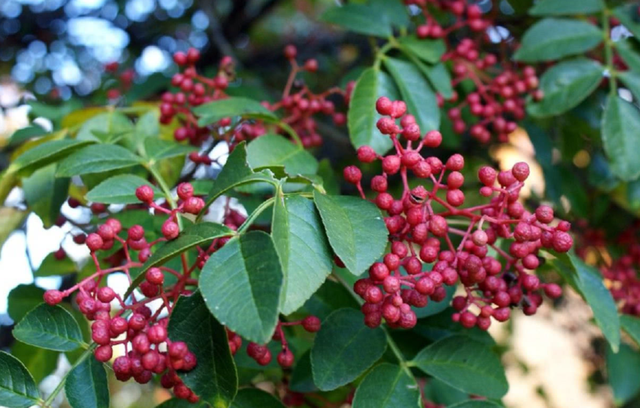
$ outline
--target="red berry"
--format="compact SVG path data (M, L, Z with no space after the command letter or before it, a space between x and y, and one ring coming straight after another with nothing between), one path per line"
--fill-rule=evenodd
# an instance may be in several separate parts
M86 240L86 244L90 251L94 252L101 249L104 244L104 242L101 236L95 233L92 233L87 236Z
M150 283L157 285L162 285L164 282L164 275L160 268L155 267L151 267L153 268L148 269L145 275L146 280Z
M556 231L553 237L553 249L558 252L566 252L570 250L573 245L573 240L571 235L563 231Z
M192 214L198 214L204 208L205 204L204 200L202 198L198 197L189 197L185 202L183 207L185 212Z
M193 64L197 62L200 58L200 53L197 49L193 48L190 48L187 52L186 56L188 64Z
M376 154L373 148L365 145L366 146L361 146L357 151L358 160L364 163L370 163L376 160Z
M145 232L143 227L139 225L134 225L128 229L128 238L133 241L138 241L145 237L144 236Z
M294 357L292 353L289 349L284 349L278 354L277 359L279 365L284 368L289 368L293 365L294 359Z
M480 182L486 186L492 186L495 182L497 175L496 171L492 168L487 166L482 166L478 172L478 177Z
M383 96L379 98L376 102L376 109L379 114L386 116L390 115L392 113L393 105L392 101L388 98Z
M286 58L290 60L295 58L297 54L297 48L293 45L287 45L284 49L284 54Z
M519 181L523 182L529 176L530 172L530 170L528 164L523 162L519 162L514 165L512 171L513 176Z
M115 297L116 295L114 291L109 287L103 287L97 290L97 297L101 302L108 303L112 301Z
M167 220L162 226L161 231L165 238L169 240L173 240L174 239L179 235L180 231L178 224L170 220Z
M138 187L135 192L136 197L142 202L146 203L150 203L153 200L154 196L154 192L150 185L143 185L139 187Z
M98 227L97 234L105 241L113 240L115 236L115 233L112 228L108 225L107 224L103 224Z
M320 330L321 326L321 324L320 319L315 316L308 316L302 321L302 325L305 330L309 332L316 332Z
M167 331L165 327L160 324L156 324L148 329L147 334L150 342L154 344L158 344L164 342L167 338Z
M58 304L62 301L63 297L63 293L58 290L47 290L44 295L44 301L48 304L53 306Z
M185 53L181 52L176 52L175 54L174 52L173 59L174 61L177 65L182 66L186 64L187 62L187 57Z
M344 177L346 181L352 184L357 184L361 181L362 175L362 174L359 168L355 166L349 166L344 169L343 174Z
M110 360L112 358L113 354L112 347L109 345L102 345L98 347L97 347L95 351L94 352L95 359L101 362L106 362Z
M177 190L177 194L180 199L184 201L193 196L193 192L194 192L193 186L189 183L183 183L179 184L176 190Z

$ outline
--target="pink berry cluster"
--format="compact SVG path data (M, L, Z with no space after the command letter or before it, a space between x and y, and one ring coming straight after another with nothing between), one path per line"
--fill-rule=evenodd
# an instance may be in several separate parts
M152 254L152 250L157 244L175 239L181 234L177 219L179 213L199 214L205 206L204 200L194 195L193 186L189 183L180 183L176 189L178 201L174 209L170 208L166 201L154 199L154 190L147 184L136 188L135 195L142 204L131 205L152 208L155 214L168 217L161 226L161 236L148 243L147 238L152 231L147 231L140 225L133 225L126 230L116 218L108 218L92 232L87 235L83 233L74 235L74 243L87 245L96 268L96 272L67 290L47 290L44 295L45 302L51 305L59 304L65 298L77 292L75 299L78 309L92 322L91 329L92 339L97 345L94 354L98 361L105 362L112 360L115 347L124 347L125 354L113 359L113 368L117 378L122 381L133 379L140 383L148 383L155 374L161 375L160 383L167 389L173 389L174 396L196 403L198 398L181 380L176 373L193 370L197 363L197 359L184 342L172 342L167 336L168 317L163 317L163 311L170 315L175 303L180 295L190 295L199 282L192 273L203 268L210 255L226 244L230 237L217 238L205 249L197 247L198 255L190 266L183 253L183 271L175 270L166 266L151 267L145 272L144 279L138 287L141 297L134 292L129 299L124 299L104 282L109 274L124 272L132 284L131 269L142 267ZM291 322L279 322L273 340L282 343L282 350L277 357L278 363L284 368L292 367L294 359L283 332L283 327L301 325L308 333L320 330L320 320L314 316L309 316L302 320ZM271 353L265 345L250 343L247 349L248 354L260 364L265 365L271 361ZM223 224L236 231L245 221L246 217L226 205ZM242 345L242 339L234 332L227 330L230 350L234 355ZM159 300L163 303L154 312L148 307L148 303ZM57 259L63 259L66 255L62 248L54 253ZM173 275L176 279L170 284L164 280L167 275ZM98 208L100 215L108 210L106 206ZM117 311L111 309L114 303L119 306ZM101 261L108 264L110 268L103 268ZM72 202L76 208L80 206L80 202Z
M607 245L610 241L605 237L604 231L591 228L585 222L577 224L584 229L580 235L580 245L575 252L584 259L596 257L596 264L600 270L613 297L617 303L621 313L628 314L633 316L640 317L640 278L637 271L640 266L640 242L637 237L640 229L640 222L635 222L620 234L614 242L621 255L614 257L612 252L608 250ZM607 257L600 255L607 253Z
M425 23L418 26L416 30L417 37L422 39L429 38L437 39L445 37L452 32L461 28L467 27L474 32L482 32L492 25L492 20L483 16L482 11L478 5L474 4L470 4L465 1L433 0L405 0L405 4L419 6L425 19ZM434 14L446 12L453 16L454 23L445 28L434 18Z
M493 15L483 15L481 8L476 4L471 4L465 1L433 0L405 0L406 4L419 6L426 22L416 28L417 38L445 38L447 49L442 58L443 62L450 61L453 68L452 85L454 89L464 82L473 84L475 89L463 98L454 90L452 95L447 101L438 94L439 107L443 107L446 101L454 106L448 107L448 114L455 132L461 134L468 131L471 136L482 143L488 143L493 135L497 136L498 141L506 142L509 134L517 128L516 121L521 120L525 117L525 104L527 96L531 95L536 100L543 99L543 93L538 88L539 82L534 68L530 66L521 67L510 61L504 52L497 54L486 51L492 44L486 31L493 24ZM502 41L502 51L514 49L513 41ZM472 123L468 123L463 116L466 108L474 118ZM452 35L467 27L472 33L466 36ZM442 20L447 19L444 27L437 21L435 15Z
M162 95L160 109L160 124L170 124L176 116L182 125L174 130L174 137L177 142L187 140L194 145L199 145L210 136L212 130L207 127L200 127L197 123L197 117L192 113L192 108L211 101L221 99L226 97L225 91L234 77L233 60L229 57L224 57L219 65L217 74L212 78L208 78L199 74L196 69L195 65L200 59L200 52L192 47L186 53L176 52L173 56L174 62L183 70L173 76L170 83L179 90L175 93L166 92ZM230 119L223 119L220 125L225 126L230 124ZM206 156L199 161L206 161Z
M176 238L181 231L175 219L178 213L198 214L204 206L204 200L193 195L193 186L188 183L181 183L176 189L180 204L172 211L154 202L154 191L149 185L143 185L136 189L136 197L158 214L169 215L161 229L162 237L148 243L142 225L134 225L125 230L116 218L109 218L92 233L74 235L74 242L87 244L97 271L66 291L48 290L43 297L46 303L53 305L58 304L66 297L77 292L75 300L78 308L92 322L91 329L92 339L97 345L94 353L97 360L104 362L112 360L114 347L124 347L125 353L113 360L113 368L117 378L123 382L132 378L139 383L148 383L155 374L162 375L161 384L167 388L171 388L177 397L196 402L199 398L178 378L177 371L191 371L197 363L196 357L183 342L172 342L167 336L168 319L160 316L163 311L170 313L179 295L188 295L198 282L190 276L195 269L202 266L209 253L217 248L218 242L210 248L209 252L202 251L193 266L181 272L165 267L150 267L145 274L145 279L138 287L144 298L138 298L135 293L131 295L131 301L124 299L108 286L103 285L105 279L110 273L124 272L131 282L131 268L140 268L151 255L152 248L159 243ZM162 304L154 313L146 304L161 299ZM168 273L178 278L175 284L165 285L165 277ZM111 268L103 268L98 257L101 252L108 253L103 261L109 263ZM115 301L119 306L119 310L112 313L111 304ZM113 251L115 244L122 246L117 251Z
M198 117L193 113L192 108L208 102L228 98L226 91L230 82L235 79L234 65L231 57L224 57L219 64L218 71L214 78L208 78L198 73L195 66L201 57L196 49L189 49L187 53L177 52L174 56L174 62L183 70L172 77L171 84L179 90L175 93L165 92L162 96L160 123L168 124L177 118L181 125L174 132L174 138L178 141L188 140L191 144L199 146L210 137L225 141L231 148L241 141L252 140L265 134L272 128L277 132L288 134L274 125L258 121L232 124L231 118L223 118L213 125L201 127L197 125ZM295 46L289 44L283 52L292 66L281 100L274 103L263 102L264 106L273 111L283 110L282 122L292 128L300 136L300 141L305 148L316 147L322 145L322 138L318 132L314 116L321 114L330 116L336 125L343 125L347 122L345 114L337 111L334 103L330 98L334 95L341 97L348 105L348 97L355 84L348 84L346 92L336 86L318 94L313 93L304 83L296 80L299 73L304 71L314 73L318 71L318 62L314 59L309 59L301 65L296 62L297 50ZM205 154L194 152L189 157L195 164L211 164L211 160Z
M286 369L291 367L294 362L294 356L289 347L282 327L300 325L305 330L310 333L314 333L320 330L321 324L320 319L315 316L309 316L299 321L285 322L279 321L271 340L281 343L281 350L277 357L277 362L281 367ZM260 365L265 366L271 362L272 358L272 354L267 345L261 345L250 341L247 347L247 354ZM234 355L240 346L234 347L232 346L231 349Z
M126 69L118 74L120 67L119 63L114 61L109 63L104 66L105 73L112 75L115 80L115 84L112 88L108 89L106 95L109 100L116 100L130 89L136 72L132 69Z
M291 69L281 100L273 104L264 103L272 111L283 109L284 113L283 121L293 128L299 135L304 148L318 147L322 145L323 139L317 130L317 126L314 116L320 114L331 117L335 125L342 126L346 123L346 117L344 113L336 111L335 103L328 99L333 95L339 95L347 104L355 83L351 81L344 91L338 87L333 87L319 94L315 94L303 83L296 84L296 76L302 71L313 73L318 71L318 61L310 58L301 65L296 61L297 49L294 45L287 45L284 50L284 54L290 63ZM251 133L255 133L254 129L250 126L242 130Z
M480 60L476 44L471 40L465 39L453 50L442 58L454 61L453 70L454 78L452 82L455 86L469 78L476 86L475 91L468 94L464 100L458 102L457 93L448 101L457 105L448 109L447 114L453 124L453 128L456 133L464 133L468 127L462 116L463 109L467 108L471 115L477 118L476 122L469 127L469 134L482 143L488 143L492 134L497 135L497 140L505 143L508 139L508 134L517 129L517 121L524 119L526 98L529 94L536 100L540 100L544 97L542 91L538 89L539 82L534 67L526 66L521 70L517 67L512 68L501 64L496 75L489 69L496 64L497 58L492 54L488 54ZM441 98L438 103L443 106L444 102Z
M464 207L465 194L462 190L465 178L462 172L465 165L464 156L453 154L444 163L436 156L425 156L420 152L425 148L435 149L441 144L442 136L438 131L430 131L423 135L413 116L406 113L406 103L381 97L375 106L382 116L376 124L381 133L389 136L394 145L394 152L385 156L378 155L370 146L361 146L356 153L362 163L381 162L382 174L372 177L370 184L375 196L372 201L387 214L385 222L389 232L390 251L370 267L368 277L356 281L354 291L366 301L362 308L367 326L376 327L384 320L391 327L412 328L416 323L416 316L411 307L425 307L431 301L441 301L447 296L444 285L451 286L460 280L467 295L454 298L452 304L457 311L452 318L466 327L476 326L485 330L491 325L491 317L499 321L507 321L512 307L522 308L526 315L534 314L542 302L542 292L553 299L561 295L561 287L552 283L544 283L533 273L541 263L537 252L542 248L566 253L574 244L566 221L555 222L552 208L542 205L533 213L528 212L518 200L520 192L529 174L529 165L519 162L509 171L497 171L487 165L479 169L480 195L489 199L486 204ZM362 173L357 166L344 168L345 181L356 185L363 198ZM401 177L403 188L402 195L396 198L388 190L388 179L397 176ZM409 188L409 175L430 182Z

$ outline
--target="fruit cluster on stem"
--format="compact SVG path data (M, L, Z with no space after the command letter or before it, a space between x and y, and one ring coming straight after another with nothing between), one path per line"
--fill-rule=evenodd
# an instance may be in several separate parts
M467 90L469 85L473 85L473 91L465 93L467 97L461 98L455 89L447 100L438 94L438 103L441 108L447 105L447 114L452 123L454 132L461 134L468 130L470 135L481 143L489 143L493 134L501 142L506 142L509 134L518 127L515 121L522 120L525 116L525 103L528 96L540 101L544 96L542 91L538 89L539 81L534 68L530 66L522 66L511 61L508 51L513 51L517 45L512 38L501 38L498 45L490 38L487 29L493 25L493 15L483 14L480 6L463 1L435 0L405 0L405 4L419 6L426 22L416 28L416 34L418 38L444 39L447 50L441 59L452 66L453 77L451 84L454 89L458 88L462 93L462 83ZM460 30L469 29L470 34L460 39L458 35ZM437 21L436 14L442 20L447 19L444 26ZM497 49L495 53L488 52L492 47ZM469 118L464 114L468 112L474 119Z
M465 194L462 190L465 179L462 173L465 163L463 155L454 154L444 163L436 156L423 156L421 150L438 148L443 139L439 131L430 131L423 135L413 116L406 113L406 103L381 97L375 106L382 116L376 124L381 133L389 136L394 146L394 152L385 156L378 155L370 146L361 146L356 153L362 163L381 161L382 174L374 176L370 181L371 189L376 194L372 201L387 214L385 220L389 233L390 251L370 267L369 277L356 281L354 291L366 301L362 308L367 326L376 327L384 320L391 327L412 328L417 320L413 307L425 307L431 301L439 302L446 298L446 287L462 282L466 295L455 297L452 304L457 311L452 318L466 327L476 326L486 331L492 320L507 321L514 306L520 308L528 315L534 314L543 301L542 292L553 299L561 295L561 288L553 283L542 283L534 273L541 263L538 253L543 248L565 253L573 246L569 222L555 220L552 208L542 204L534 213L527 212L518 199L530 170L526 163L516 163L510 171L497 171L487 165L479 168L480 196L488 198L488 203L464 208ZM344 168L345 181L356 185L362 197L366 198L362 183L362 173L357 166ZM397 199L388 190L389 178L399 176L404 190ZM408 185L410 173L422 183L412 188Z
M286 136L294 136L283 126L287 126L296 134L294 142L299 142L306 148L317 147L322 144L322 137L318 132L315 116L321 114L330 116L336 125L343 125L347 122L345 114L336 110L332 97L336 95L348 103L349 96L354 84L350 83L345 91L336 86L316 94L297 78L299 73L306 71L314 74L318 69L318 62L314 59L309 59L301 65L296 61L297 49L289 44L283 52L290 63L291 70L281 98L275 103L261 102L265 107L272 111L283 110L283 116L278 124L270 124L258 119L252 122L243 121L233 124L230 118L224 118L211 125L205 126L198 126L198 116L193 112L193 108L208 102L227 98L226 90L235 78L233 59L225 56L220 62L217 74L212 78L208 78L198 73L195 66L201 56L197 50L191 49L186 53L179 52L174 55L174 62L183 70L173 76L171 84L179 90L175 93L165 92L162 96L160 123L169 124L176 118L181 124L174 132L174 138L178 141L188 140L193 145L200 146L210 137L227 142L231 148L241 141L252 140L271 131L281 133ZM194 163L211 164L209 157L202 153L192 153L189 157Z

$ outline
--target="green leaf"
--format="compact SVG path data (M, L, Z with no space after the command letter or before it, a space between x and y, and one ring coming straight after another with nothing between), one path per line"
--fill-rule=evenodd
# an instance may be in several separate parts
M141 158L125 148L118 145L104 144L88 146L75 152L63 160L58 166L56 177L70 177L76 175L80 175L106 172L111 170L122 169L134 166L141 163Z
M283 283L283 273L279 258L270 235L260 231L251 231L239 237L234 238L217 251L212 254L202 270L200 281L200 289L210 311L220 322L246 339L262 344L268 342L276 327Z
M584 14L590 14L599 12L604 9L604 4L602 0L564 0L560 1L556 0L540 0L530 9L529 14L536 16L550 16Z
M620 322L622 327L627 334L635 341L638 346L640 346L640 318L635 317L627 315L621 315L620 318Z
M152 137L144 138L144 148L146 156L153 161L158 161L163 159L186 155L194 151L198 150L196 147L184 144L180 144L175 142Z
M152 188L156 196L162 196L163 192L148 181L138 176L131 174L122 174L111 177L99 184L86 194L86 199L89 201L110 204L132 204L141 202L137 198L135 194L136 189L142 185L148 185Z
M9 292L8 299L8 304L7 311L11 319L15 322L22 320L27 313L43 302L44 290L32 284L22 284L17 286Z
M11 164L7 170L8 173L14 172L18 172L23 175L28 175L37 169L58 161L72 153L74 151L89 144L93 143L93 141L84 141L78 140L65 139L50 141L40 144L26 151L15 159Z
M276 120L277 116L255 100L242 97L232 97L207 103L199 106L193 109L194 114L199 115L198 124L200 127L206 126L218 121L223 118L239 116L246 118L255 118L259 119L266 118Z
M446 50L445 44L443 40L436 40L422 39L418 38L414 35L400 37L398 41L401 45L402 49L409 52L425 62L429 64L435 64L440 61Z
M337 25L354 32L361 34L385 38L388 38L392 33L391 25L385 14L373 7L365 5L355 4L348 4L340 7L331 7L326 12L321 15L320 20L328 23Z
M625 40L621 40L615 43L616 50L620 56L632 71L639 73L640 71L640 55L637 50L633 48L632 40L629 39Z
M250 166L254 169L276 166L284 166L286 173L290 175L307 174L315 174L318 169L318 162L313 155L312 155L301 146L295 144L291 141L279 135L273 134L267 134L256 139L247 145L247 160Z
M443 63L439 63L433 66L429 66L419 61L413 61L416 65L424 74L433 88L439 94L446 99L450 99L453 95L454 90L451 83L451 77L446 67Z
M605 151L609 160L612 172L622 180L629 181L636 179L640 176L640 160L637 160L636 154L640 149L640 138L638 138L637 131L640 127L640 113L637 108L633 105L616 96L609 96L602 119L602 137Z
M633 95L636 102L640 100L640 73L636 73L631 71L626 71L618 74L619 77L625 85Z
M410 22L409 20L408 9L402 0L369 0L368 4L372 8L376 9L379 13L382 13L393 26L402 27L408 26Z
M602 32L594 25L584 21L565 19L547 18L538 22L528 29L522 38L521 46L514 55L515 60L526 62L531 62L555 60L571 55L584 53L600 44L603 39Z
M173 398L164 402L155 408L198 408L203 406L202 402L193 404L186 400L177 398Z
M353 408L384 408L407 407L420 407L420 392L414 378L408 375L406 371L400 367L395 365L385 363L377 366L372 370L367 375L357 388L353 401Z
M38 404L39 399L39 395L37 387L33 378L24 366L19 360L3 351L0 351L0 401L9 408L26 408Z
M298 360L292 372L288 388L295 392L305 393L317 391L318 390L313 381L311 362L311 353L310 350L298 358Z
M631 2L631 4L622 5L613 10L613 14L620 22L624 26L634 35L636 39L640 38L640 22L637 18L637 7L638 7L637 3Z
M540 102L532 103L528 106L529 113L537 117L554 116L568 111L576 106L590 95L597 88L601 81L604 69L600 63L589 59L580 58L573 60L560 62L549 69L541 76L540 88L544 93L544 97Z
M333 263L331 251L322 227L321 221L312 201L300 196L286 196L280 195L276 199L273 215L272 230L272 237L281 262L285 278L281 306L281 313L287 315L299 309L323 283L332 270Z
M54 351L28 345L19 341L15 341L11 347L11 354L22 362L25 366L25 367L32 375L36 384L40 383L44 378L52 373L56 369L58 360L59 353Z
M138 274L134 279L127 292L125 298L144 280L146 271L150 268L154 266L162 265L171 259L199 245L205 244L210 242L217 238L234 235L234 231L223 225L215 223L205 222L193 225L184 229L176 239L166 242L155 250L142 267Z
M386 247L388 238L388 231L382 217L381 213L373 203L356 197L346 196L327 196L314 191L314 201L320 213L327 236L335 254L339 257L351 273L358 276L382 255Z
M427 131L439 129L440 123L440 111L437 105L436 95L416 65L410 62L394 58L386 57L384 61L385 66L394 79L407 106L407 112L415 116L416 122L420 127L422 133L426 134Z
M62 205L66 200L68 196L69 184L70 180L67 178L55 178L56 164L51 164L47 166L39 169L22 181L22 186L25 198L29 206L42 220L45 228L49 228L54 225L60 213L60 209Z
M484 344L471 339L467 336L455 335L440 340L423 349L415 358L413 362L422 371L454 387L470 394L480 395L492 398L500 398L506 394L508 386L504 370L498 357L491 349Z
M604 285L602 280L602 276L597 269L592 266L586 264L573 253L566 254L556 254L557 258L551 262L561 275L583 298L592 309L596 323L597 323L614 352L617 352L620 344L620 320L617 312L617 308L610 292Z
M109 408L109 401L110 399L107 374L105 369L103 363L97 361L93 355L89 355L69 373L65 385L65 394L72 408Z
M327 318L332 312L342 308L350 308L359 309L359 305L348 290L342 285L328 279L324 283L303 306L309 313L323 320Z
M371 329L364 325L362 312L354 309L341 309L331 314L324 322L320 330L317 334L311 352L311 362L314 382L320 390L327 391L332 390L349 383L358 377L378 360L387 348L385 332L380 328Z
M35 271L34 276L39 277L54 276L65 275L78 272L78 268L73 260L67 257L61 260L55 259L54 253L49 253L45 258L37 270ZM42 302L42 297L41 295L38 304Z
M619 352L615 353L608 347L606 351L606 364L608 376L608 381L612 389L616 405L621 406L628 402L640 392L640 353L622 342Z
M9 138L7 144L9 146L16 146L32 138L43 136L47 133L42 127L35 123L33 123L26 127L16 130Z
M487 400L470 400L466 401L463 401L449 406L448 408L502 408L503 406L494 402Z
M251 388L246 388L239 391L230 408L284 408L284 405L276 398L272 395L259 389Z
M276 181L266 171L254 173L247 161L247 152L246 145L243 141L235 147L233 151L229 156L224 166L214 182L214 184L205 201L206 205L201 214L202 215L208 206L218 197L233 188L252 183L261 182L267 182L275 185Z
M181 296L175 306L170 319L168 329L169 337L174 341L184 341L192 352L196 355L198 364L192 371L179 374L185 384L195 392L202 400L217 408L229 407L237 392L238 380L235 364L229 349L227 334L225 329L209 312L201 294L199 290L189 297Z
M60 306L51 306L43 303L28 313L15 327L12 332L16 339L30 345L57 351L71 351L76 349L82 345L82 336L79 325L70 313Z
M459 403L466 402L470 398L468 394L453 387L435 378L431 378L426 385L424 389L424 398L438 404L448 406Z
M354 147L358 148L364 145L370 146L379 154L385 154L393 145L391 139L386 135L381 134L376 127L376 123L382 117L377 112L375 106L376 102L379 97L386 96L393 100L397 99L397 91L391 78L386 74L374 68L369 68L363 71L354 88L349 106L348 117L348 125L350 138Z
M133 133L134 127L130 120L126 116L119 112L112 110L111 111L99 114L91 118L84 123L76 136L76 140L90 140L101 143L113 143L127 135Z

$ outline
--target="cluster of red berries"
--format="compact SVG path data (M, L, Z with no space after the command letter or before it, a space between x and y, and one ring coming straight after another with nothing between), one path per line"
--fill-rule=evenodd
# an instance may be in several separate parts
M323 138L317 131L317 125L313 115L320 114L330 116L336 126L343 126L346 122L346 117L344 113L336 111L334 102L328 99L332 95L340 95L348 106L350 95L356 83L350 81L345 90L335 87L329 89L319 94L314 94L304 83L296 83L297 74L303 70L314 74L318 69L318 62L314 59L307 60L302 66L296 62L297 50L295 46L289 45L284 48L284 54L291 64L291 70L281 100L273 104L264 104L271 110L275 111L282 108L284 112L283 122L292 127L300 137L302 143L305 148L322 146ZM250 126L241 131L249 133L249 137L256 132L254 128ZM297 92L292 93L292 89L299 84Z
M176 372L192 370L196 364L196 357L183 342L172 342L167 337L167 318L160 316L163 311L170 312L179 295L188 295L198 281L189 276L196 267L201 267L208 256L208 252L202 251L193 266L182 273L166 267L152 267L145 272L145 279L138 287L144 298L136 299L135 293L131 297L131 302L126 302L110 287L101 285L106 276L112 273L124 272L131 282L130 269L141 267L150 256L153 246L164 241L175 239L180 231L176 218L178 213L198 214L204 208L204 200L193 195L193 186L187 182L177 186L178 206L172 211L154 202L154 191L149 185L141 185L135 192L138 199L159 214L167 214L168 218L163 224L161 230L163 237L151 242L146 241L144 228L139 225L133 225L125 231L117 219L109 218L89 235L79 234L74 236L74 242L87 244L96 268L95 273L74 286L64 291L52 290L45 292L44 299L48 304L54 305L59 303L66 297L77 291L76 301L78 308L92 322L91 331L93 341L98 345L94 353L97 360L106 362L112 359L114 347L122 345L126 353L113 361L113 368L118 380L126 381L132 378L139 383L148 383L154 374L162 374L161 383L165 388L172 388L177 397L196 402L199 398L182 383ZM121 246L119 250L108 255L107 260L113 267L104 269L101 265L97 254L102 251L111 251L117 241ZM177 277L177 283L165 287L165 274L171 274ZM154 314L146 304L161 299L162 304ZM110 306L114 300L119 306L119 310L112 315ZM134 261L133 251L138 251ZM218 247L212 245L211 252ZM105 211L106 207L97 210Z
M525 109L526 97L531 94L535 100L540 100L544 97L542 91L538 89L539 82L534 68L528 65L523 68L509 66L502 64L497 75L490 75L488 70L483 69L493 67L498 59L492 54L488 54L480 60L476 45L472 40L465 39L453 50L444 57L454 62L453 70L454 76L452 83L456 85L469 78L476 86L475 91L470 93L454 107L450 108L447 113L453 124L453 128L456 133L464 133L468 127L462 116L462 111L466 106L472 115L478 118L477 122L470 127L469 134L474 138L483 143L489 142L492 134L496 134L499 141L504 142L508 141L508 134L516 130L517 126L515 120L522 120L525 116ZM457 102L457 93L448 101L453 103ZM439 100L441 107L445 101Z
M585 222L579 222L578 226L584 228L580 236L581 240L580 245L576 250L577 255L588 261L595 261L602 274L606 284L619 307L621 313L640 317L640 277L637 272L640 266L640 242L637 237L640 229L640 222L637 221L619 235L615 241L617 249L613 252L623 254L618 257L613 257L613 253L608 250L607 245L611 241L606 238L604 231L590 228Z
M356 281L354 291L366 301L362 308L367 326L375 327L384 319L390 327L412 328L416 323L416 316L411 307L424 307L431 301L442 301L446 296L444 285L453 286L459 279L465 287L466 296L454 298L453 306L458 312L452 317L466 327L476 326L486 330L491 324L491 317L499 321L508 320L511 307L521 307L526 315L534 314L542 302L541 292L552 298L560 297L561 289L558 285L541 283L538 277L532 273L541 263L537 252L543 248L565 253L573 246L569 223L565 221L554 222L554 212L549 206L541 206L533 213L528 212L518 200L520 192L529 174L527 163L518 163L509 171L497 171L487 165L479 169L480 195L491 199L485 204L464 208L465 195L461 189L466 179L461 172L465 165L463 156L454 153L444 164L437 156L424 157L420 152L423 148L436 148L441 144L442 136L438 131L429 131L423 136L413 116L406 113L406 103L382 97L376 102L377 111L382 115L377 124L379 130L391 138L396 151L383 157L368 146L361 146L356 153L360 162L371 163L380 159L383 173L371 178L371 188L376 194L373 202L389 215L384 219L389 232L390 252L370 267L369 277ZM345 181L355 184L363 197L362 174L357 166L344 168ZM402 197L394 198L388 191L388 178L399 174L403 187ZM429 179L433 186L428 190L423 184L409 188L409 171L418 179ZM451 236L460 237L456 247ZM508 251L502 250L509 241ZM405 148L400 141L406 141Z
M283 329L286 326L294 326L299 325L303 327L307 332L314 333L320 330L321 324L320 319L314 316L308 316L300 321L286 322L279 321L271 340L281 343L281 350L277 357L277 362L281 367L286 369L292 367L294 360L294 356L289 347ZM272 358L271 352L267 345L261 345L250 341L247 347L247 354L260 365L265 366L271 362ZM239 345L231 346L232 354L235 354L239 348ZM230 347L233 340L230 334Z
M114 62L109 63L104 66L105 73L112 75L115 81L115 87L107 90L107 98L110 100L115 100L125 93L130 89L134 79L135 75L135 71L132 69L127 69L118 74L119 69L120 67L119 63L114 61Z
M101 285L106 276L112 273L124 272L132 283L130 269L142 267L151 255L152 248L158 243L175 239L181 232L176 218L179 213L199 214L205 206L203 199L194 195L193 185L181 182L175 190L179 199L175 209L168 208L167 202L156 203L153 189L147 185L139 186L135 192L136 197L147 207L153 209L155 213L169 216L161 227L162 237L147 243L145 229L140 225L134 225L125 230L117 219L109 218L92 233L74 235L74 242L87 245L96 268L96 272L67 290L48 290L44 295L45 302L51 305L59 304L65 297L77 292L76 301L78 309L92 322L91 329L92 339L97 345L94 354L98 361L105 362L112 360L114 347L123 346L126 353L113 361L113 368L117 378L124 382L132 378L139 383L148 383L156 373L162 376L160 382L164 388L172 389L176 397L197 403L198 397L179 379L178 372L192 370L197 362L196 357L183 342L172 342L167 336L168 317L162 317L162 312L170 313L179 295L190 295L198 280L191 276L196 269L202 269L210 255L228 242L229 237L218 238L205 250L197 246L198 255L192 265L188 266L185 259L185 269L180 272L165 266L151 267L146 271L144 280L138 288L143 297L136 299L136 293L132 294L130 301L121 297L110 287ZM279 322L273 339L282 343L282 350L277 357L278 362L284 369L293 366L294 357L285 338L283 327L299 325L311 333L320 330L320 320L314 316L309 316L302 320L293 322ZM262 365L268 364L272 357L267 346L250 343L247 349L248 354ZM226 205L223 224L234 230L245 222L246 217ZM241 337L227 329L230 350L234 355L243 343ZM102 250L108 254L103 260L112 266L108 268L102 268L98 255ZM157 300L163 301L155 313L146 305ZM175 276L178 280L169 286L165 281L166 273ZM57 250L55 256L59 259L65 258L64 250ZM112 313L112 302L119 304L119 310ZM117 242L122 247L114 253L113 248ZM106 207L99 209L101 213L106 211ZM73 202L76 207L81 204Z
M171 311L172 305L168 299L176 299L177 295L191 293L183 288L188 283L188 279L184 279L174 286L159 294L164 282L164 271L159 268L151 268L146 272L145 279L140 288L146 298L138 301L133 295L133 304L128 304L110 287L100 285L106 275L123 270L130 277L129 272L131 268L140 267L150 254L150 247L157 242L146 244L143 227L136 225L128 229L126 240L118 235L123 231L121 223L114 218L110 218L94 232L88 235L85 240L96 266L97 272L65 291L51 290L45 292L44 301L52 306L60 303L65 297L77 291L76 301L78 308L92 322L91 329L92 340L98 345L94 352L97 361L106 362L112 359L114 346L124 345L125 354L116 358L113 363L113 368L117 378L122 381L127 381L132 378L142 384L149 382L154 374L163 374L161 382L167 388L172 388L177 397L196 402L198 398L177 376L176 371L190 371L196 366L196 357L183 342L171 342L167 337L167 318L159 318L160 312L164 310ZM123 265L107 269L102 269L95 253L111 249L116 241L121 242L128 261ZM162 299L165 304L154 313L146 304L157 299ZM112 317L111 304L115 299L121 308ZM138 262L132 261L129 253L131 249L138 250Z
M442 38L454 31L466 27L475 32L480 32L485 30L492 24L491 20L483 18L482 11L478 5L474 4L469 4L465 1L435 0L405 0L405 4L419 6L425 19L425 24L419 25L416 30L416 35L420 38ZM435 14L440 14L443 12L451 13L455 18L455 22L448 27L443 28L433 16Z
M462 1L436 0L406 0L405 3L420 7L425 18L425 24L419 25L416 30L417 38L445 38L454 32L468 27L473 34L471 38L467 37L460 40L452 37L446 41L448 49L441 61L451 61L453 69L452 87L456 87L463 82L471 81L476 88L462 99L455 90L447 102L455 105L448 108L448 114L455 132L461 134L468 130L470 135L482 143L488 143L494 134L500 142L508 141L508 135L518 127L515 121L524 119L526 98L529 94L536 100L543 99L543 92L538 89L539 81L533 67L529 66L520 67L505 59L500 61L495 54L481 51L481 44L490 43L486 29L493 24L491 18L483 15L479 6ZM446 27L441 26L434 16L442 15L454 17L446 23ZM462 114L467 107L470 114L476 118L469 125ZM438 94L439 107L444 107L445 99ZM505 42L504 46L513 47L513 44Z
M177 52L174 56L174 62L183 70L172 77L172 85L180 89L177 93L166 92L162 96L160 123L168 124L177 117L182 124L174 131L174 136L177 141L188 140L191 144L199 146L211 136L217 139L225 141L231 148L241 141L254 139L267 133L270 126L282 133L275 125L270 125L258 120L251 123L243 122L232 126L231 118L223 118L214 125L201 127L197 124L197 116L192 112L192 108L207 102L227 98L225 91L235 76L233 60L229 57L224 57L220 62L218 72L214 78L207 78L197 72L195 65L201 57L196 49L189 49L187 53ZM345 92L336 86L319 94L313 93L308 87L296 80L297 75L303 71L314 73L318 71L318 62L314 59L310 59L300 66L296 61L297 49L289 44L284 52L292 67L287 83L280 101L272 104L263 101L264 106L273 111L284 109L282 122L292 128L300 136L300 141L304 147L316 147L322 145L322 138L318 133L314 115L322 114L331 116L335 125L344 125L346 121L345 113L337 112L334 103L328 98L336 94L341 95L347 105L348 96L353 88L353 83L349 84ZM198 164L210 164L211 160L207 156L200 153L192 153L189 159ZM298 90L292 93L294 87Z
M176 52L173 57L174 61L182 70L171 78L171 85L179 89L178 93L165 92L161 98L162 102L160 106L160 123L169 124L177 116L182 124L174 130L174 138L178 141L188 140L192 145L199 145L210 136L212 130L208 127L198 127L197 118L192 112L192 108L202 104L227 97L224 91L228 88L230 80L235 77L233 60L229 57L224 57L220 62L217 74L212 78L208 78L199 74L196 69L195 65L200 59L200 52L192 47L186 53ZM219 126L228 126L231 118L225 118L220 122Z

